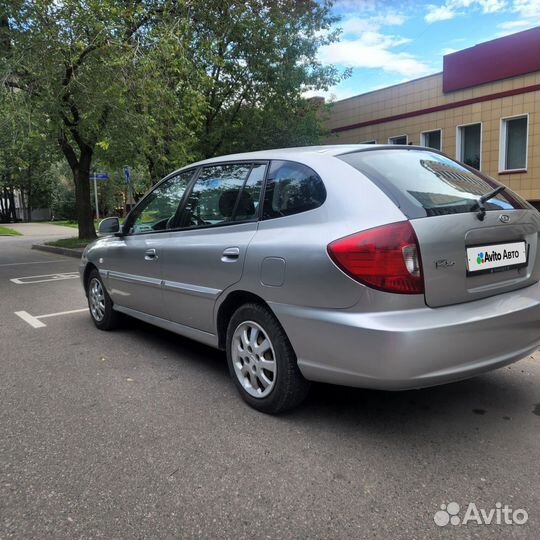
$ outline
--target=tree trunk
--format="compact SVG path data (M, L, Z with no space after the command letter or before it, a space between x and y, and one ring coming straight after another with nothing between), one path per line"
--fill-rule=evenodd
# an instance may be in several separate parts
M9 213L13 222L17 222L17 217L15 205L15 200L14 191L12 187L11 189L8 193L9 205Z
M76 205L78 220L78 230L80 239L89 239L96 238L91 201L90 188L90 167L93 153L91 149L87 149L81 153L77 169L73 173L75 185L75 191Z
M79 144L80 154L78 157L67 138L64 132L60 132L58 139L59 144L72 172L73 180L75 187L76 210L78 222L78 231L80 239L92 239L96 238L91 202L90 187L90 170L93 153L93 147L83 143Z
M27 168L27 220L29 223L32 219L32 174L31 167L30 164Z
M0 193L0 223L7 223L8 221L7 206L8 199L7 201L7 190L5 186L2 193Z
M20 201L22 205L22 209L21 220L27 222L29 222L28 213L27 203L25 195L25 190L20 188L19 192L20 196Z

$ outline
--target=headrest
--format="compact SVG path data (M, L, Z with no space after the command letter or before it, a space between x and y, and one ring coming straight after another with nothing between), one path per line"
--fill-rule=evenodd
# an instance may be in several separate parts
M244 219L252 217L255 213L255 207L253 199L249 193L242 189L236 212L236 219Z
M222 193L219 200L219 208L221 215L227 218L232 217L233 212L237 197L238 197L239 189L235 189L233 190L229 190Z
M235 204L239 193L241 193L236 212L237 218L244 219L252 216L255 212L255 207L251 195L244 190L240 191L239 189L234 189L223 192L219 200L219 209L221 214L226 218L231 218L233 213Z

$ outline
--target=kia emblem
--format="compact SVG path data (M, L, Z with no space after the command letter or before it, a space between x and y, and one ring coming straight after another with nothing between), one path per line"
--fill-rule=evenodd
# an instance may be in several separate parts
M499 215L499 220L503 223L508 223L510 220L510 216L506 214L503 214Z

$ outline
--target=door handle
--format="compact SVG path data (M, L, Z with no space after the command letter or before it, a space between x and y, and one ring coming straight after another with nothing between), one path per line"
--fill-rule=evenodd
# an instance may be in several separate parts
M222 254L221 261L224 262L233 262L237 261L239 257L240 251L238 247L232 247L225 249Z
M148 261L157 260L158 258L158 256L155 249L152 248L145 251L145 254L144 259Z

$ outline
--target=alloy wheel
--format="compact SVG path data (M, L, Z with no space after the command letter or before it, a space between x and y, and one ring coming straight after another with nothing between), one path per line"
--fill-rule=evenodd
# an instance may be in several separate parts
M93 317L96 321L101 322L105 315L105 296L102 284L97 278L92 278L89 285L89 298L90 310Z
M276 384L277 366L275 352L269 336L260 325L252 321L247 321L240 324L234 332L231 344L231 356L236 376L247 393L256 398L263 398L270 394Z

